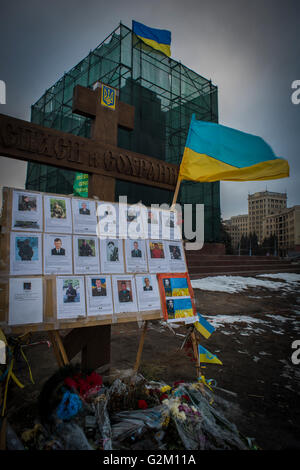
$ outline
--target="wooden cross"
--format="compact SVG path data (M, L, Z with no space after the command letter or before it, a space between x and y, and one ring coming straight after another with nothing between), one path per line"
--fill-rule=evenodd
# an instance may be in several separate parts
M118 127L122 127L128 130L134 130L134 107L119 100L117 89L110 87L115 93L115 104L114 108L104 106L101 102L101 95L104 84L98 84L100 85L94 90L77 85L73 91L73 99L72 112L93 119L92 126L91 138L96 141L100 141L106 144L117 146L118 134ZM101 199L110 201L114 201L115 195L115 178L93 174L89 178L89 197L97 196Z
M119 126L133 131L134 125L134 107L118 100L117 90L113 89L115 92L115 105L113 109L107 106L101 105L101 96L103 84L99 84L101 85L94 90L77 85L73 91L73 97L72 112L93 119L92 126L91 139L112 145L117 146L118 135L117 134ZM82 351L82 369L94 369L104 366L110 362L111 325L103 325L101 326L87 327L83 329L79 328L74 329L65 336L63 342L64 348L61 348L62 354L65 348L69 360L73 357L80 351ZM103 175L91 174L89 177L89 197L96 196L103 200L110 201L115 201L115 178Z

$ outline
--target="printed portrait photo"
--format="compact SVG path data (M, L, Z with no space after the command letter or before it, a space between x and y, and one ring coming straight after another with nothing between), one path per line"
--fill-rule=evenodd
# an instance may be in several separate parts
M140 213L140 211L136 209L128 209L126 213L127 217L127 222L130 222L137 221L137 219Z
M52 199L51 197L50 202L50 206L51 218L64 219L66 219L66 204L65 200L61 199Z
M180 248L176 245L169 245L169 248L171 259L177 260L181 260L182 258L181 252Z
M31 290L31 286L32 286L31 282L24 282L23 285L23 290L25 291L29 291Z
M119 254L118 243L116 240L115 242L111 241L107 241L106 244L106 251L107 261L112 262L120 261L119 260Z
M150 282L150 281L149 277L144 277L143 280L143 290L146 291L153 291L153 288Z
M151 259L152 257L153 259L158 258L165 258L165 256L163 248L163 244L160 242L149 242Z
M79 214L82 215L90 215L89 203L84 201L85 202L80 202L78 203L79 207Z
M172 296L172 292L171 281L169 278L165 278L164 280L163 278L163 282L165 294L167 296Z
M96 278L91 280L92 286L92 295L93 297L98 296L105 296L107 295L106 284L106 278Z
M175 216L174 214L170 214L167 218L166 216L165 222L165 226L167 227L174 228L175 226L174 219L175 221Z
M78 255L82 257L90 257L88 256L95 257L96 255L96 253L95 240L91 239L92 240L86 239L78 239Z
M174 317L175 312L174 307L174 301L171 299L166 301L167 311L168 317L170 318Z
M65 303L76 302L80 302L80 295L79 280L75 279L72 279L68 280L64 280L63 285L63 302Z
M36 211L37 209L37 200L35 196L29 196L26 194L22 195L19 195L18 200L18 210L21 211Z
M157 224L159 223L158 218L158 214L153 212L150 210L148 210L147 218L148 224L158 225Z
M51 249L51 255L55 256L56 255L65 256L65 249L66 248L62 247L62 240L58 237L54 239L54 248Z
M15 242L16 243L15 250L15 257L16 261L36 261L39 259L38 256L38 237L16 237Z
M132 302L133 300L132 295L132 291L131 280L118 280L117 282L118 290L118 294L119 302Z
M132 242L131 243L132 247L131 252L131 257L134 258L142 258L142 252L139 246L139 242L138 241L134 241Z

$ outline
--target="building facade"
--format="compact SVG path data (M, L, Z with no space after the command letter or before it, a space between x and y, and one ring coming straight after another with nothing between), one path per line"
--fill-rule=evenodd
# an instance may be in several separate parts
M271 215L278 213L287 207L287 197L286 193L280 193L265 191L263 192L257 192L253 194L248 196L248 227L249 233L255 233L257 236L259 244L260 242L261 244L264 238L263 229L263 222L265 217Z
M263 235L264 239L268 238L273 235L276 235L277 245L276 250L280 256L284 256L298 252L300 253L300 205L297 205L290 208L286 208L280 211L279 213L266 216L263 221Z
M224 227L227 232L231 238L231 244L232 248L237 249L239 245L242 236L245 236L249 234L248 214L243 214L241 215L233 216L229 219L224 221Z

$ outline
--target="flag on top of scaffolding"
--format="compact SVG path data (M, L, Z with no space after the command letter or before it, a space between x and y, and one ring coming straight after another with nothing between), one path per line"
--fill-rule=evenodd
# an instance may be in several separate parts
M171 32L167 30L163 30L149 27L143 24L136 21L132 20L132 29L135 34L145 43L155 49L163 53L169 57L171 56L171 52L170 48L171 42Z
M179 177L180 180L191 180L201 182L209 182L225 180L230 181L244 181L277 179L289 176L289 163L283 158L276 157L271 148L263 139L257 136L249 134L215 123L197 120L193 113L182 161L180 166Z

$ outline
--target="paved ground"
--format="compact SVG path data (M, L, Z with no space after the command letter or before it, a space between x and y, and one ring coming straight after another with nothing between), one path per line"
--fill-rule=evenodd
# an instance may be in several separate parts
M212 323L216 326L216 330L208 340L202 339L202 345L222 359L223 366L209 365L204 369L206 378L215 378L218 387L232 392L216 391L231 403L227 415L244 435L255 438L261 449L281 449L300 448L300 365L294 365L291 360L293 341L300 340L300 303L299 282L286 286L278 280L278 289L267 289L260 287L249 288L239 293L212 292L195 289L197 308ZM193 381L195 374L194 365L180 348L186 332L184 327L174 329L176 336L160 322L151 322L146 338L142 360L141 373L150 378L161 379L170 384L177 380ZM9 415L10 422L17 431L31 426L36 416L36 400L43 382L57 369L53 354L45 344L28 349L28 355L36 382L35 386L30 384L21 392L16 388L11 391L9 403L10 410ZM118 375L118 371L129 369L134 364L140 333L137 324L123 324L113 327L112 340L112 371ZM18 376L28 383L26 370L22 365ZM45 336L37 333L33 339L41 339Z

